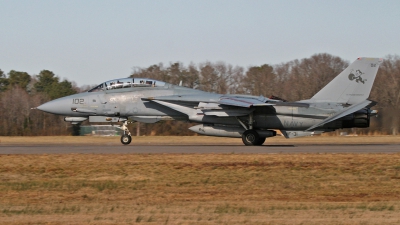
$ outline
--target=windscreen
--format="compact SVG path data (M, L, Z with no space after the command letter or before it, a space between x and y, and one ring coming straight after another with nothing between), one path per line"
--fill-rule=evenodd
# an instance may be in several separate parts
M88 91L89 92L95 92L107 90L112 90L125 88L148 87L160 87L165 86L165 82L163 82L155 80L143 78L120 78L122 79L117 79L108 81L103 83Z

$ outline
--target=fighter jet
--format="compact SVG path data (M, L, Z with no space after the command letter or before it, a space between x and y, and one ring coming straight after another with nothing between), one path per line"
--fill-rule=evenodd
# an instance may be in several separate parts
M249 146L262 145L267 138L277 136L277 129L287 138L308 136L345 128L364 128L369 127L371 117L378 113L370 108L377 103L368 99L375 78L382 59L361 57L356 60L310 99L292 102L288 102L278 99L261 96L222 94L211 93L175 85L158 80L143 78L124 78L107 81L86 92L72 95L54 100L41 105L37 109L54 114L66 116L64 120L74 124L89 120L89 122L122 122L120 129L122 128L121 143L125 145L130 144L132 139L127 126L128 122L154 123L163 120L179 120L200 123L188 129L203 135L242 138L243 143Z

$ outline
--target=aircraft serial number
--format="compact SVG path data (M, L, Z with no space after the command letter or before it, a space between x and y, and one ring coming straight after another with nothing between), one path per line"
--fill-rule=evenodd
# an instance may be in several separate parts
M84 104L84 99L72 99L72 103L75 104Z

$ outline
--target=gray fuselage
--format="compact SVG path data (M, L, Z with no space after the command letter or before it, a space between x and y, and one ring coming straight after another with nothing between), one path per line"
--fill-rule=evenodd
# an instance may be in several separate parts
M237 96L239 95L228 95L216 94L174 85L166 84L165 86L157 87L136 87L80 93L51 101L41 106L42 110L46 111L47 105L52 107L48 111L52 113L72 117L104 116L113 117L132 118L144 116L149 118L154 117L162 118L167 117L171 119L182 120L201 123L240 126L240 124L236 118L231 116L221 117L211 115L197 114L190 116L152 101L148 101L145 99L161 96L185 96L186 100L190 97L193 101L185 101L185 106L189 109L193 109L198 106L198 102L216 102L222 97ZM342 105L330 103L313 103L308 107L282 106L264 106L252 108L254 121L253 128L258 129L302 130L304 130L330 116L339 110L343 109ZM340 120L333 123L324 125L321 129L335 129L343 127ZM237 116L243 121L248 123L249 116ZM235 107L226 107L223 109L228 110ZM257 99L258 96L251 96Z

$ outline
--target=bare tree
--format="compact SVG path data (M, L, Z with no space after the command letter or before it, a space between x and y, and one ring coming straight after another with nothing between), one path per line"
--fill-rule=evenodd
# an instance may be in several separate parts
M244 68L242 67L237 66L233 67L229 65L230 67L229 69L230 77L229 79L230 83L228 91L228 93L233 94L245 94L246 92L246 91L243 84L244 74Z
M348 66L348 63L340 58L325 53L313 55L309 58L305 58L301 60L294 60L287 63L276 66L275 69L280 80L284 82L282 90L285 90L284 94L284 98L294 101L295 100L306 99L310 98L321 89Z
M254 66L249 68L242 82L246 94L259 95L268 96L274 93L274 90L276 86L276 76L273 70L273 67L269 65L265 64L261 66Z
M386 130L393 135L397 135L399 132L399 125L400 121L399 118L398 113L400 109L400 57L396 55L388 55L383 61L379 68L377 76L373 87L371 93L371 99L378 101L378 107L380 110L380 115L380 120L381 124L377 127L383 131Z
M200 89L204 91L213 92L217 92L218 88L218 73L210 62L206 62L208 63L201 64L200 67Z
M159 65L153 65L147 68L143 68L135 67L130 77L147 78L148 78L169 82L170 78L162 63L157 64Z

